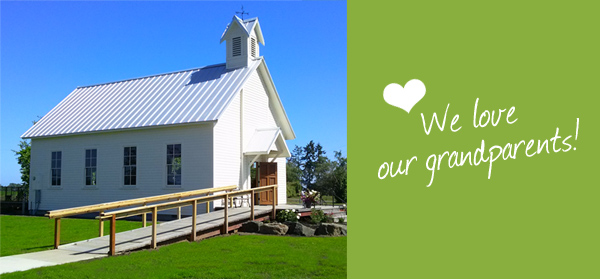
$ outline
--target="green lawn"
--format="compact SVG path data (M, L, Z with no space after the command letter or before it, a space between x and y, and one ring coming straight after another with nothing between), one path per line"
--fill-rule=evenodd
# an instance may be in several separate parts
M347 244L347 237L299 237L252 235L232 235L223 237L217 237L197 242L183 242L161 247L156 250L139 251L126 255L36 269L2 275L2 279L15 278L178 278L346 278Z
M0 256L5 256L52 249L54 241L54 220L43 217L22 216L0 215ZM99 221L87 219L67 219L61 219L61 244L69 243L96 237L98 236ZM117 221L116 230L118 232L142 227L142 222ZM110 228L109 222L105 222L104 233L108 234Z

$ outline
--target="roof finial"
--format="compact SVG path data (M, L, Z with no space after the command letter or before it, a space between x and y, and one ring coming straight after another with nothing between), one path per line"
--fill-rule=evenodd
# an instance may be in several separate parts
M242 12L236 12L236 14L240 14L242 19L243 21L244 19L244 14L249 15L249 13L244 11L244 8L242 4L241 11Z

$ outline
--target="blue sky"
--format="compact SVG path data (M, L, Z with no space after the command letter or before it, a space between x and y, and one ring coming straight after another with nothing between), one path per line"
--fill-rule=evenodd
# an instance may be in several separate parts
M220 36L236 11L243 5L250 17L259 17L265 41L260 51L265 58L282 101L297 136L297 140L287 141L291 150L296 145L304 145L311 140L320 142L332 158L334 149L346 154L346 2L36 2L7 2L1 1L0 124L0 184L20 183L19 166L11 149L16 149L21 135L31 126L31 122L44 115L78 86L82 86L186 69L225 62L225 44L219 44Z

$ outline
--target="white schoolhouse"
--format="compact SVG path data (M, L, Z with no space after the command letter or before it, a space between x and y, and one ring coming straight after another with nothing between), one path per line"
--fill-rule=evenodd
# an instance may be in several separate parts
M279 185L277 202L286 203L286 159L290 153L285 141L296 138L263 57L259 56L259 44L264 42L258 18L242 20L235 15L220 39L226 42L226 63L193 69L94 85L78 87L34 125L23 134L22 138L31 139L30 209L43 211L199 189L232 185L238 185L238 189L248 189L254 185ZM257 162L259 167L257 183L251 183L251 168ZM274 197L264 194L259 202L268 204ZM191 209L187 206L182 214L190 214Z

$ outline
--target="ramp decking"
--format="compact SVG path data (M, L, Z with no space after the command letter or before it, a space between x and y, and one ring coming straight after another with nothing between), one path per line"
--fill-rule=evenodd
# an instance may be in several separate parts
M100 237L58 246L58 249L11 256L0 257L0 274L31 269L34 268L92 259L108 256L109 248L109 235ZM122 232L116 234L116 254L151 247L152 226ZM167 243L190 237L192 228L192 217L188 217L177 220L157 224L157 244ZM196 232L198 239L221 234L224 221L224 212L221 210L199 215L196 220ZM234 230L242 223L250 219L250 207L228 208L228 215L229 231ZM273 206L255 206L254 214L256 220L271 213Z

